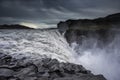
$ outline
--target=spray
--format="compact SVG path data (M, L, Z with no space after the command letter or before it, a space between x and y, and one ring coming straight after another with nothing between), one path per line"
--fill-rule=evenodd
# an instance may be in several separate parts
M109 35L107 43L109 44L104 44L104 42L99 42L99 41L98 37L94 37L88 36L90 37L84 37L86 38L82 39L82 44L78 44L75 42L72 43L71 46L73 50L75 50L76 53L74 55L77 64L81 64L89 70L90 70L95 74L102 74L109 80L120 80L120 68L119 70L120 64L120 41L119 43L120 39L120 35L119 32L113 31L112 32L113 34L114 32L114 37L111 37L111 35ZM103 44L105 46L100 47L99 44ZM109 32L111 33L111 31Z

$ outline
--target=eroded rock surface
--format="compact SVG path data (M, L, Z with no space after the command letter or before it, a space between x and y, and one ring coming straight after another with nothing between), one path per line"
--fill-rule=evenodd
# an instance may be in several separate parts
M107 80L101 75L95 75L90 72L90 71L85 69L82 65L78 65L70 63L65 63L57 61L59 60L53 59L49 59L49 58L38 60L27 60L27 58L17 59L13 58L12 56L1 53L0 54L0 80Z

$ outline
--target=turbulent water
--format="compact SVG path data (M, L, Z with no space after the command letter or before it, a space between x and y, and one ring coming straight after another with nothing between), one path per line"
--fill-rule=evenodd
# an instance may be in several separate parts
M46 58L55 58L59 60L60 61L73 61L72 58L71 50L68 44L64 38L64 37L60 35L60 34L57 30L53 29L55 30L17 30L13 29L15 30L0 30L0 52L3 53L12 55L17 58L28 57L29 59Z
M17 30L13 29L15 30L0 30L0 53L3 53L12 55L14 57L18 58L27 57L30 59L51 58L55 58L59 60L60 61L71 62L79 64L81 64L86 68L92 71L93 73L98 74L102 74L109 80L118 80L120 79L119 74L120 76L120 68L119 70L120 62L120 40L120 35L116 33L115 34L114 38L111 37L109 38L113 40L111 42L102 48L97 44L98 42L98 38L96 37L90 37L86 38L84 37L81 45L79 45L75 43L72 44L72 48L70 48L64 37L59 33L57 29L39 30Z
M110 30L107 37L108 37L106 41L100 41L100 39L96 36L91 36L91 35L87 37L84 36L81 42L83 43L79 45L77 44L75 43L77 42L72 43L72 47L76 52L75 57L77 62L76 63L84 65L84 67L85 67L90 70L95 74L102 74L109 80L120 80L120 68L119 70L120 66L120 31L114 30ZM102 44L102 48L101 46Z

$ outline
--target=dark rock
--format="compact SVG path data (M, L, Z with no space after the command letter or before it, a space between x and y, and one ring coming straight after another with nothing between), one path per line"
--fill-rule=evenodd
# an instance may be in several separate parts
M25 26L17 24L11 25L3 24L5 25L0 25L0 29L34 29L26 26Z
M28 78L26 80L30 77L35 78L37 72L35 68L36 68L36 67L32 65L27 67L21 69L21 70L16 72L14 76L17 77L18 77L22 80L25 80L23 79Z
M6 77L0 76L0 80L8 80L8 78Z
M95 76L87 75L88 76L84 75L86 76L75 76L77 77L73 76L75 77L69 77L59 78L53 79L56 80L106 80L103 76L99 75Z
M0 80L107 80L101 75L93 75L90 71L85 69L82 65L79 65L71 63L67 63L59 62L59 61L55 59L45 58L47 59L37 60L28 60L27 58L21 59L16 59L11 57L12 56L6 55L1 53L0 56L0 61L3 60L7 60L9 59L8 63L4 62L4 66L3 64L0 64ZM15 65L10 65L8 64L12 63ZM8 56L10 57L6 57L7 56Z
M10 69L4 68L0 68L0 76L5 77L10 77L14 75L14 71Z
M111 30L120 30L119 25L120 27L120 13L118 13L116 14L110 15L106 17L102 18L92 19L87 19L71 20L66 20L68 21L58 23L58 28L61 34L65 33L64 34L64 35L69 44L73 43L74 42L78 42L76 43L80 44L82 43L83 35L84 37L88 37L90 36L94 37L99 36L97 37L98 39L99 40L103 42L103 44L106 44L110 42L108 37L112 36L114 34L114 32L112 33L108 31ZM100 43L97 44L101 45ZM112 35L108 35L111 34L112 34Z

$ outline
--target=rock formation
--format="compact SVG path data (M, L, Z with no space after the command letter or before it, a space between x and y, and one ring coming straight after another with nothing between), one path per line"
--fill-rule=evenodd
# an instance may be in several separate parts
M105 39L107 39L109 31L109 30L113 29L111 30L118 29L116 30L120 29L119 27L120 25L120 13L115 14L111 15L110 15L106 17L102 18L92 19L87 19L71 20L66 20L68 21L58 23L58 27L60 32L63 33L65 33L65 36L68 42L71 43L75 41L75 42L79 43L81 39L81 37L85 36L86 37L90 35L94 37L95 36L99 36L99 39L104 39L104 41L108 41Z
M78 65L70 63L67 63L59 62L55 59L49 59L49 58L37 60L30 60L32 61L25 59L27 58L17 59L13 58L12 56L1 53L0 54L0 80L107 80L101 75L93 75L90 71L85 69L82 65Z

